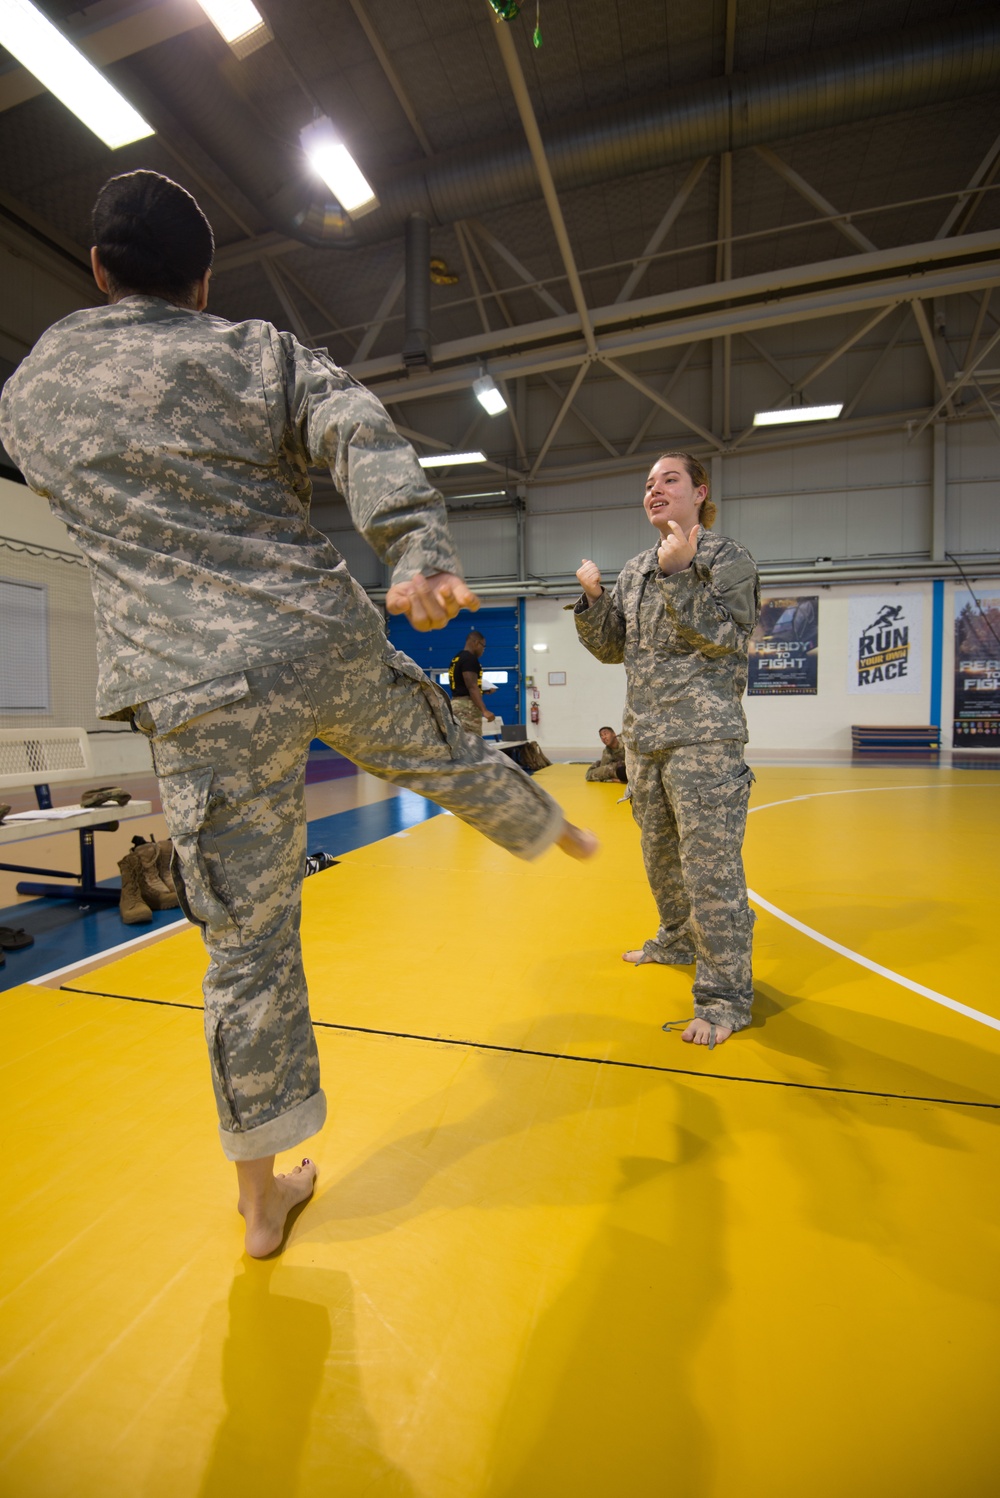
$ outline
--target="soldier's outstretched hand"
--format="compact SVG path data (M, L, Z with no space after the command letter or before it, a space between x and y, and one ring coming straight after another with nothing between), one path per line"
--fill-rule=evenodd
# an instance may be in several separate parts
M584 558L580 567L577 571L576 576L584 592L590 600L597 600L603 592L600 570L594 562Z
M477 611L481 602L460 576L446 572L439 572L425 576L418 574L407 581L395 584L387 591L386 608L390 614L404 614L416 630L423 632L444 627L462 608Z
M677 521L668 521L670 533L661 540L657 554L658 565L661 571L668 574L673 574L688 568L694 560L702 527L696 523L687 536Z

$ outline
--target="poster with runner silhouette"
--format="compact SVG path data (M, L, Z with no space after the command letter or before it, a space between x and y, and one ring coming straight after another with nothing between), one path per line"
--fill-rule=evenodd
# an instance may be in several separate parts
M748 695L817 695L818 627L818 595L803 596L769 598L762 602L760 619L750 641L748 664Z
M878 696L885 694L917 694L923 692L923 626L924 598L920 593L894 593L883 595L859 595L851 597L849 611L848 667L848 692L853 695Z
M1000 594L977 594L976 600L967 588L955 587L955 662L953 744L955 748L1000 748Z

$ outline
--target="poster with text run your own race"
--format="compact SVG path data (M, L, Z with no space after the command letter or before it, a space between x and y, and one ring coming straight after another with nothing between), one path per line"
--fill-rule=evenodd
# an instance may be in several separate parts
M922 594L894 592L890 594L851 596L849 611L848 664L848 692L853 695L914 694L923 691L923 623L924 601Z

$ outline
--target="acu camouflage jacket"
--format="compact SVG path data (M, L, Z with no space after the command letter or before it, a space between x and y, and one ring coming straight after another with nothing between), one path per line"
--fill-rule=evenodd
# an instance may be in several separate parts
M310 465L329 469L359 531L400 581L429 570L461 573L441 500L378 400L329 359L263 322L232 323L146 296L131 296L114 305L77 312L48 329L6 385L0 404L0 437L32 488L47 499L88 559L96 607L98 655L98 711L102 716L254 666L290 660L327 647L348 656L382 627L380 619L329 540L309 523Z
M630 750L647 754L684 744L721 740L747 741L746 721L740 700L746 688L748 643L760 611L759 581L753 557L736 543L711 531L702 531L691 568L669 576L659 570L656 546L625 563L614 588L589 605L585 594L575 606L574 617L580 639L596 658L607 663L625 663L626 693L622 737Z

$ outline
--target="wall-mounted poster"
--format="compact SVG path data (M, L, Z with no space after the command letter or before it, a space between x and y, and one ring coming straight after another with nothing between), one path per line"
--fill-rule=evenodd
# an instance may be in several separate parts
M1000 748L1000 594L980 596L981 613L967 589L955 589L955 669L953 743L955 748L982 747Z
M874 696L889 693L919 693L922 689L923 665L923 596L918 593L906 594L894 592L881 596L864 595L854 596L850 599L848 654L848 692L855 695Z
M748 667L748 695L817 695L818 625L818 595L765 599L762 604L760 619L750 641Z

